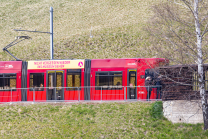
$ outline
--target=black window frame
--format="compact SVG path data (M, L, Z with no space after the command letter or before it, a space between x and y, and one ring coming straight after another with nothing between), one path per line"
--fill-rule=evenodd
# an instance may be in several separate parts
M102 90L121 90L123 89L122 84L123 86L123 71L98 71L96 72L95 73L95 89L97 90L101 90L101 86L102 88ZM108 79L107 85L97 85L97 77L107 77ZM121 79L120 85L113 85L113 82L112 83L112 85L110 85L111 81L114 81L112 80L114 79L110 77L121 77L122 81ZM115 74L122 74L120 75L113 75ZM98 75L100 74L105 74L103 75Z
M77 89L81 87L81 82L82 78L81 77L82 77L81 73L81 69L67 69L66 78L66 85L66 91L70 91L79 90ZM76 75L80 75L80 85L79 87L74 86L70 86L71 87L75 87L74 88L67 88L68 87L69 87L68 84L68 80L67 76L69 75L73 75L71 76Z
M30 73L29 76L30 77L29 81L29 87L30 89L28 90L33 91L35 88L35 91L45 91L44 85L45 75L44 77L44 72L40 72L36 73ZM31 74L42 74L43 78L43 82L40 82L43 84L43 88L36 86L38 87L32 87L30 86L31 84L31 79L34 79L32 78L31 78ZM34 86L34 82L33 80L33 84Z
M13 90L11 91L16 91L17 85L17 73L0 73L0 79L4 79L3 80L1 83L3 84L0 84L0 88L1 86L2 88L0 91L9 91ZM6 87L6 83L5 79L15 79L16 83L16 84L15 88L3 89ZM16 77L4 77L8 75L12 75ZM9 83L8 88L10 85L10 80Z

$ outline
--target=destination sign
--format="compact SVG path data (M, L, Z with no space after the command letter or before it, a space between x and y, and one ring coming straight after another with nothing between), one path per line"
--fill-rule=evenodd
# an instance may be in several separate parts
M84 60L46 60L42 61L28 61L28 69L83 69L84 67Z

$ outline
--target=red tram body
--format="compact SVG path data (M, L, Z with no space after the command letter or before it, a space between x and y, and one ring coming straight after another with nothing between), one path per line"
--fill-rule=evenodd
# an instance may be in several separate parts
M21 90L16 88L21 88L21 80L22 66L22 62L20 61L0 61L0 102L20 101L21 101Z
M47 101L60 100L64 101L81 100L115 100L138 99L146 99L147 95L145 85L146 69L152 69L159 66L168 64L168 60L163 58L131 58L127 59L101 59L69 60L45 60L22 62L24 61L0 61L0 102L21 101ZM156 99L155 89L153 89L150 99Z

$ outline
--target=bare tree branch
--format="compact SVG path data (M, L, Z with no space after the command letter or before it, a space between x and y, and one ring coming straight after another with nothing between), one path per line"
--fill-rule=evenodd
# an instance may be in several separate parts
M202 34L202 39L203 37L208 31L207 26L208 28L208 23L207 23L205 28Z
M185 8L189 9L187 6L180 3L176 2L176 0L172 1L173 0L167 0L170 2L181 6Z
M150 38L152 42L156 47L152 48L156 50L156 55L163 56L168 59L173 63L182 64L181 67L182 68L178 67L175 69L177 73L174 73L174 68L171 68L167 71L163 71L163 77L169 81L178 85L182 85L181 88L185 89L187 86L190 90L191 88L199 89L204 121L204 130L208 130L208 107L206 98L205 85L205 74L204 63L207 58L206 54L208 54L208 48L202 47L207 45L206 41L207 37L205 35L208 31L208 23L206 22L207 18L207 8L206 6L208 3L201 0L174 0L170 1L175 5L161 4L154 6L155 15L150 24L149 31L150 35L155 38ZM187 65L191 63L197 63L194 67ZM170 83L169 90L173 86ZM187 75L183 75L184 72L187 72ZM172 71L173 75L170 75ZM158 43L153 43L156 41ZM174 88L177 90L179 88Z

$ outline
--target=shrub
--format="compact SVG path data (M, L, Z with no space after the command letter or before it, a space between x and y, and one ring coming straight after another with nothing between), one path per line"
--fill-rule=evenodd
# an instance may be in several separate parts
M154 103L152 103L151 107L149 112L150 112L151 117L155 118L156 119L162 119L163 117L163 105L162 101L157 101Z

